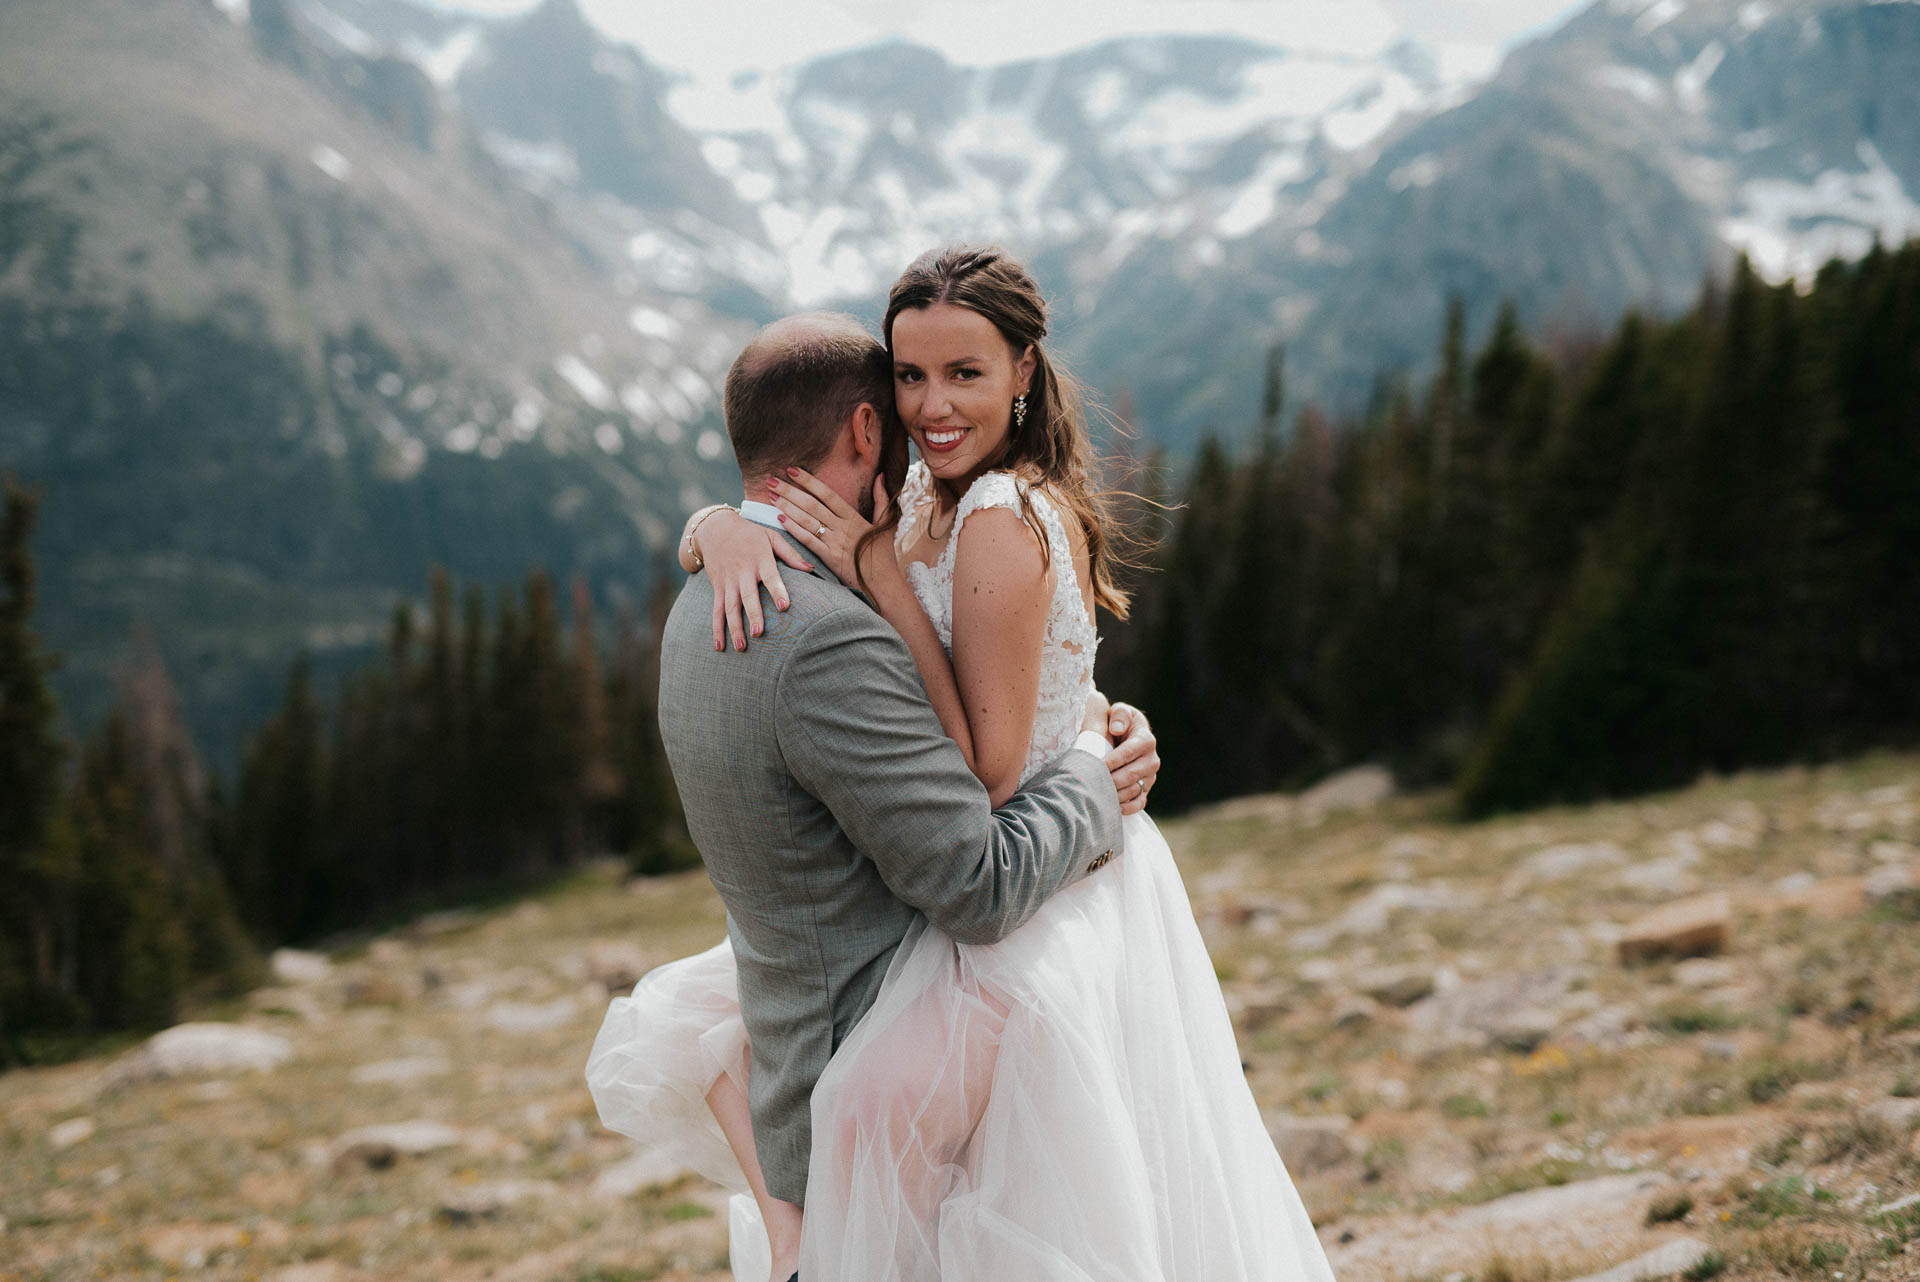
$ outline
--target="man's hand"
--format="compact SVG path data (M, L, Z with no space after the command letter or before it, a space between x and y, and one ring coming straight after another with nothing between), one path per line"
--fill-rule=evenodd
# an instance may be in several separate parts
M1110 706L1108 700L1101 692L1096 689L1087 698L1081 731L1097 733L1105 736L1109 736Z
M1111 704L1103 731L1116 741L1116 745L1107 755L1106 760L1121 803L1121 814L1128 815L1144 811L1148 793L1157 779L1161 763L1157 753L1157 743L1144 712L1127 703Z

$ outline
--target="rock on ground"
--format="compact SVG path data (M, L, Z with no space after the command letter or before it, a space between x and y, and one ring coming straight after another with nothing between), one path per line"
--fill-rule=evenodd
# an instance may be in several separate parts
M1581 1278L1576 1282L1647 1282L1652 1279L1662 1279L1690 1270L1711 1253L1710 1245L1695 1238L1681 1238L1663 1244L1627 1262L1610 1269Z
M323 954L286 948L274 950L270 960L271 971L276 980L284 984L301 985L323 982L331 978L333 971L332 961Z
M1384 767L1377 765L1361 765L1336 773L1315 785L1299 796L1299 805L1311 821L1334 813L1369 809L1388 799L1394 792L1394 782L1391 773Z
M117 1064L108 1077L110 1085L194 1075L234 1072L273 1071L293 1058L293 1046L285 1037L240 1025L212 1023L187 1023L162 1031Z
M1288 1171L1297 1178L1336 1167L1351 1156L1351 1148L1346 1134L1353 1123L1343 1115L1306 1117L1282 1114L1268 1118L1268 1129Z
M406 1122L370 1125L350 1130L337 1138L329 1148L329 1160L337 1169L358 1162L377 1169L390 1166L401 1156L416 1156L463 1144L468 1139L467 1132L441 1122L421 1119Z
M1616 942L1621 963L1629 965L1663 956L1684 957L1707 955L1725 951L1730 939L1732 910L1729 896L1723 892L1713 892L1663 904L1626 926Z

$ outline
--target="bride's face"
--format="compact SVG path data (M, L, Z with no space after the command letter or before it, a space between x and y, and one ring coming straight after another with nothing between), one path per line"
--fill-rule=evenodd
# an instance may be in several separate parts
M936 303L924 308L904 310L895 317L892 330L896 408L932 476L959 490L996 463L1003 453L1010 426L1013 399L1029 390L1035 362L1031 349L1016 356L993 323L978 313L950 303Z

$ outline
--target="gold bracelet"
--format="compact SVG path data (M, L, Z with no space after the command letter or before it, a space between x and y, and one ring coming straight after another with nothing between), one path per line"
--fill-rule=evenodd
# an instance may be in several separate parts
M738 511L727 504L720 503L711 505L697 512L689 525L685 538L688 555L694 563L696 571L704 570L704 560L694 542L694 537L700 525L719 510Z

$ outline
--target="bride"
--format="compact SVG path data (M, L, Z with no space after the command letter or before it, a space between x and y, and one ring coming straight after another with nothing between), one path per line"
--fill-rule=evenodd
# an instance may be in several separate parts
M1332 1273L1245 1082L1229 1018L1172 856L1144 807L1147 784L1128 800L1124 851L1108 869L1060 892L1000 944L962 944L922 920L898 950L874 1005L835 1054L815 1089L806 1211L768 1198L755 1161L741 1086L744 1040L726 945L655 971L611 1008L587 1068L597 1105L609 1126L671 1149L754 1199L735 1198L733 1269L742 1282L785 1278L797 1236L800 1278L841 1282L998 1279L1330 1282ZM1076 388L1045 353L1046 306L1028 273L1001 250L954 247L923 255L892 286L882 335L894 359L896 410L920 456L873 522L803 471L774 488L783 528L845 582L858 583L910 647L937 713L996 806L1075 739L1093 684L1096 605L1124 616L1127 598L1113 583L1110 521L1090 479L1091 445ZM781 597L773 557L794 560L793 549L755 524L721 512L698 523L699 549L738 638L763 580Z

